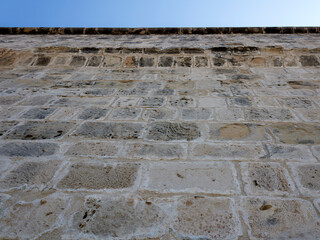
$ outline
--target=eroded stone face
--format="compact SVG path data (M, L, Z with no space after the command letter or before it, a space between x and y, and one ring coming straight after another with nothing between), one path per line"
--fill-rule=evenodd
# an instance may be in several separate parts
M21 118L30 119L44 119L56 110L53 108L34 108L32 109L31 109L22 115Z
M92 107L84 110L83 111L79 116L78 118L81 119L85 120L92 119L97 119L104 118L107 114L109 111L109 109L93 107Z
M27 142L23 143L19 142L13 142L9 143L1 144L0 149L0 155L12 157L36 157L54 155L58 148L58 146L56 143L52 143L32 142Z
M253 237L263 239L316 239L320 237L320 224L315 212L311 204L305 200L299 199L289 199L277 198L273 199L269 198L244 198L242 205L244 209L245 217L246 221L250 228L249 234Z
M236 239L241 233L238 216L234 211L234 204L232 200L227 198L214 198L198 196L186 197L180 199L177 206L177 214L172 225L174 232L183 237L211 239Z
M66 122L61 122L55 121L57 122L51 121L53 122L26 122L25 124L18 126L14 129L7 135L4 137L7 139L13 139L30 140L53 139L55 139L61 137L67 133L75 124L76 123Z
M302 193L307 194L307 195L320 193L320 164L315 163L311 163L309 164L293 164L291 165L296 174L296 180L298 181L298 185L299 185L302 192Z
M211 118L213 114L213 110L212 109L200 108L195 108L197 109L191 108L185 108L181 110L181 118L185 120L207 120Z
M112 122L108 123L102 122L86 122L80 126L73 135L76 136L80 136L90 138L113 139L135 139L140 138L142 129L143 129L143 125L138 123L124 123L120 122L118 123Z
M0 188L5 189L17 187L20 187L24 185L33 186L42 186L47 184L51 180L55 173L60 167L61 161L57 161L53 160L54 161L40 162L25 162L19 165L3 177L0 181Z
M280 123L278 124L274 124L270 126L269 127L272 132L278 139L281 143L294 144L319 144L320 142L320 125L316 124L293 123Z
M97 196L88 196L85 201L83 207L74 215L73 220L74 228L83 233L92 234L101 237L114 237L129 238L136 235L148 237L160 237L165 231L164 225L165 225L166 214L156 204L144 201L134 198L109 198Z
M213 124L209 125L210 130L209 131L210 139L217 140L224 140L245 141L259 141L268 140L268 138L265 132L264 127L263 125L253 124L247 124L235 123L233 124Z
M60 182L58 183L57 187L61 189L96 189L94 190L103 189L120 189L125 188L132 187L135 181L137 176L138 166L137 164L129 164L107 165L96 165L81 163L77 163L70 166L68 172Z
M253 121L251 120L258 121L286 121L293 120L294 118L290 111L287 109L266 108L248 108L250 109L245 109L245 118L248 120Z
M185 140L190 141L199 138L201 135L200 131L195 123L181 123L161 122L154 122L156 123L151 123L148 133L146 137L147 139L156 140L166 141L175 140Z
M112 143L108 142L104 142L98 141L100 142L80 142L70 146L67 151L66 153L67 155L78 156L95 156L108 157L112 157L116 156L119 150L119 144Z
M245 186L245 191L250 194L275 194L273 195L282 194L288 194L293 193L294 189L294 185L289 177L288 173L280 164L276 163L241 163L241 171L244 178Z
M0 124L0 136L1 136L6 132L12 128L19 123L15 121L1 121Z

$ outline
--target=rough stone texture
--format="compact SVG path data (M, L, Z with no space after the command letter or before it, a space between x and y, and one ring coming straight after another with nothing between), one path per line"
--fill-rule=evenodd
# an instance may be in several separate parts
M119 165L111 166L113 165L94 165L82 163L77 163L70 166L68 172L61 181L57 185L58 188L67 189L118 189L131 187L134 183L137 175L138 166L133 164Z
M320 222L310 202L304 200L287 198L289 199L277 198L244 198L242 203L244 210L245 218L246 222L249 226L249 232L252 237L259 239L316 239L320 237Z
M318 27L277 28L184 28L152 29L0 28L0 74L0 239L122 239L142 240L203 239L319 239L320 195L319 180L320 142L320 44Z

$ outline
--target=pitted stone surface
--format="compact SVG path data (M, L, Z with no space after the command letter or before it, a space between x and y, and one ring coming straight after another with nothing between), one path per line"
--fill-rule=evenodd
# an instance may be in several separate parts
M319 195L320 125L320 54L319 27L296 27L290 28L179 28L157 29L1 28L0 59L0 239L101 239L116 240L133 239L146 240L189 239L319 239Z
M134 164L112 165L96 165L81 163L77 163L71 165L68 170L68 173L64 177L58 184L57 187L63 189L119 189L131 187L134 183L136 179L137 175L138 165Z
M177 140L185 140L190 141L199 138L201 135L197 125L194 123L181 123L161 122L157 122L150 125L148 133L146 137L147 139L156 140L166 141Z
M55 139L61 137L67 133L75 124L70 122L60 122L56 121L58 122L26 122L25 124L21 125L18 126L5 136L5 138L10 139L32 140L51 139Z
M245 219L250 228L249 230L250 236L259 239L316 239L320 237L320 222L310 202L301 199L267 198L244 198L242 205L244 209Z

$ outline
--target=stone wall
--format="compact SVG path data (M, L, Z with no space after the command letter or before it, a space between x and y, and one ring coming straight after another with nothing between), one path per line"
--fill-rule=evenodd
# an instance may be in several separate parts
M320 60L320 42L317 34L157 35L0 35L0 239L257 239L320 239L320 234Z

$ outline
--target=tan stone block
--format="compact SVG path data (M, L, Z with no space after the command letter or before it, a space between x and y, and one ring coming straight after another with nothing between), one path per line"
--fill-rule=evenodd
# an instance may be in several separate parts
M177 212L172 225L173 231L179 236L183 238L222 239L237 239L242 233L239 218L235 210L235 205L232 199L215 197L193 196L195 197L182 197L178 202L176 212Z
M240 193L240 188L236 178L236 172L234 167L231 163L225 162L206 163L202 162L191 163L185 162L167 162L165 163L154 163L150 164L145 167L145 176L143 181L142 188L151 191L166 193L171 192L178 193L176 192L200 193L231 194Z
M252 58L249 64L250 67L264 67L266 64L266 60L264 58L260 57L255 57L253 58Z
M101 142L103 141L95 142L88 141L84 142L79 142L70 146L67 151L65 155L78 156L99 156L107 158L116 157L120 149L121 145L122 144L111 142Z
M120 67L121 65L122 60L121 57L115 56L105 56L103 60L103 67Z
M293 198L277 198L261 197L259 198L243 198L242 203L243 210L246 223L249 227L249 234L251 238L256 239L320 239L320 223L315 211L311 203L305 200Z

